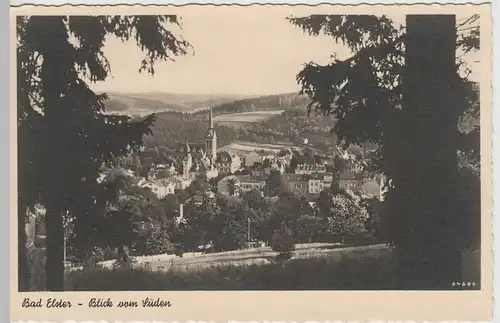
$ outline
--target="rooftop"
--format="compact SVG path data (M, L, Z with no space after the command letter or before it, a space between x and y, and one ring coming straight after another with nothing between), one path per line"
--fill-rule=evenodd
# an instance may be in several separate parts
M234 175L236 179L240 181L241 182L258 182L265 181L267 178L265 176L261 176L243 175Z

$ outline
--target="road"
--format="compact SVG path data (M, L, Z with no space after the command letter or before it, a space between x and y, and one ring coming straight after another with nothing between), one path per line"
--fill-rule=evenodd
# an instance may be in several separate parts
M277 253L272 251L268 246L264 248L259 248L219 253L208 254L186 255L182 257L171 256L171 255L166 256L148 257L149 259L138 260L138 263L146 263L150 264L152 270L165 270L173 268L176 269L190 270L217 265L229 264L234 265L245 265L259 263L269 263ZM294 259L301 259L311 257L325 256L342 258L346 256L351 256L362 257L378 255L382 252L389 252L386 245L376 245L357 247L351 247L334 244L323 244L307 244L297 245L294 254Z

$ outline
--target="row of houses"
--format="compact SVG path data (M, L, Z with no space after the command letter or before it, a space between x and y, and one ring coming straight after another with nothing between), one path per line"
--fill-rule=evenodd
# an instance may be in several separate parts
M217 182L217 189L220 194L227 196L235 196L239 194L253 190L263 191L266 185L266 181L272 171L276 170L281 173L283 184L285 189L299 196L311 195L316 195L326 188L331 187L335 177L332 173L324 172L305 172L291 174L287 173L280 167L270 167L263 169L258 169L253 171L247 175L242 175L234 174L225 176ZM175 194L175 190L185 190L195 179L191 176L176 175L163 179L147 180L143 179L139 181L138 186L150 189L160 200L170 194ZM356 173L346 171L337 175L335 183L339 188L348 189L356 191L365 189L376 195L381 195L378 193L380 185L376 181L364 180Z
M194 180L194 178L189 176L176 175L168 178L151 180L141 179L137 185L142 188L147 188L151 190L160 200L170 194L175 194L175 190L185 190Z
M300 174L283 174L282 177L283 184L285 189L297 195L302 196L311 194L316 195L326 188L331 187L334 180L334 174L323 172L322 173ZM232 196L256 189L262 191L265 187L268 176L240 175L230 175L223 178L218 182L217 187L219 193L226 196ZM339 175L336 181L337 185L341 188L356 190L362 189L363 181L360 177L355 174L346 172Z

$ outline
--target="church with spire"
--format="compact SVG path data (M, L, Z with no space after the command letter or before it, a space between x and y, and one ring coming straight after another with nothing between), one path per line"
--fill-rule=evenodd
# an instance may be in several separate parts
M184 156L182 163L182 173L184 176L195 177L198 175L204 175L209 179L219 176L219 174L232 174L241 168L241 160L239 156L225 151L217 152L217 136L214 125L212 106L210 104L208 120L208 127L206 133L204 145L190 143L186 142L183 150Z
M207 129L207 133L205 141L205 150L208 157L213 161L217 160L216 159L217 141L217 137L213 122L213 116L212 107L210 104L209 113L209 128Z

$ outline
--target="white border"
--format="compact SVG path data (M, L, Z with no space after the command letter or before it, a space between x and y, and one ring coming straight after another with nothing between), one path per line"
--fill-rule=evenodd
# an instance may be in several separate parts
M395 0L391 1L383 0L373 1L337 0L335 1L328 1L337 4L354 4L358 3L373 4L429 3L457 4L470 3L479 3L492 2L493 26L493 78L492 82L493 90L493 156L493 196L496 197L497 185L500 179L500 172L495 171L495 167L499 161L500 155L497 140L497 125L500 120L500 113L497 102L500 97L498 84L500 76L500 33L498 20L499 16L500 1L482 1L478 0L460 1L433 1L429 0L409 1ZM54 0L50 1L44 0L33 0L29 1L17 0L11 0L10 4L14 6L25 4L57 5L70 4L94 5L111 4L174 4L179 5L197 3L229 4L234 3L244 4L259 3L285 3L295 4L299 3L311 5L327 1L298 1L294 0L278 1L226 1L222 0L204 1L163 1L159 0L139 1L126 0L122 1L103 0L85 1ZM1 219L4 232L2 248L3 259L7 259L9 252L9 192L9 154L0 154L1 170L0 185L4 186L3 192L0 196L3 200L0 204L4 211ZM9 86L15 86L15 84L9 84L9 73L3 73L4 82L2 88L4 104L0 112L0 119L4 125L0 130L0 137L6 150L9 146L8 130L9 126L8 108L9 102ZM4 18L4 27L0 33L3 45L3 67L9 66L8 44L9 38L9 10L6 5L7 10L2 11ZM9 276L4 279L0 288L7 295L1 303L3 308L9 309ZM493 200L493 228L494 236L498 231L499 225L497 216L500 204ZM500 282L493 280L494 300L500 288ZM494 279L499 272L498 264L494 261ZM499 250L499 241L494 239L494 250ZM10 321L10 310L1 311L9 316L6 321ZM9 271L9 262L4 262L8 273ZM494 306L494 318L498 306Z

